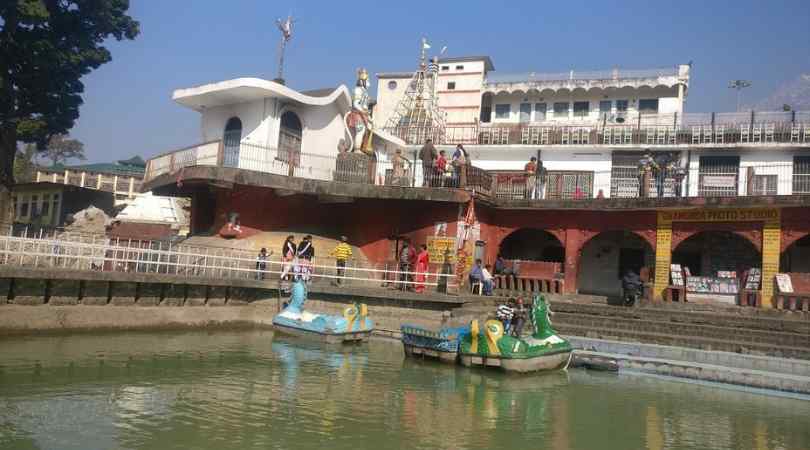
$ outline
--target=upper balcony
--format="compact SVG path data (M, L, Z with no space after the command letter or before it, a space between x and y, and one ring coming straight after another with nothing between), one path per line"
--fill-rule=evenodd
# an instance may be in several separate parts
M428 137L439 144L453 144L499 146L516 145L539 146L603 146L612 148L631 147L677 147L702 148L725 147L756 147L787 146L810 147L810 111L766 112L750 112L736 113L638 114L599 119L585 118L547 124L542 122L529 122L510 124L484 124L448 126L444 129L417 127L404 127L386 128L387 132L402 139L410 145L422 145Z
M524 171L489 171L473 166L441 173L433 168L425 171L421 164L392 162L384 154L374 161L356 154L315 155L242 143L236 147L214 141L163 154L149 160L143 189L160 189L178 193L199 183L225 187L235 184L254 185L319 196L358 197L464 202L474 195L496 207L545 208L648 209L712 204L723 205L806 204L810 191L810 155L800 155L770 163L754 162L731 155L699 157L682 166L679 159L657 160L655 169L645 165L646 160L633 153L614 160L606 170L549 170L542 176L529 177Z
M672 68L637 70L627 70L619 69L596 71L572 71L561 73L529 73L507 74L489 73L484 83L483 92L495 94L504 93L528 93L534 91L541 92L545 90L570 90L581 89L587 91L593 89L607 90L612 89L649 87L653 88L661 86L668 87L674 87L680 85L688 86L689 78L689 65L681 65Z

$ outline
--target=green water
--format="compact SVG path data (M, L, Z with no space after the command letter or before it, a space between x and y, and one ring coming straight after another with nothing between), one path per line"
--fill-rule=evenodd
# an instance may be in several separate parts
M405 360L397 342L375 341L366 346L341 350L279 338L267 331L242 332L141 333L89 336L14 338L0 339L0 449L300 449L605 449L810 449L810 402L634 375L603 374L578 370L540 376L518 376Z

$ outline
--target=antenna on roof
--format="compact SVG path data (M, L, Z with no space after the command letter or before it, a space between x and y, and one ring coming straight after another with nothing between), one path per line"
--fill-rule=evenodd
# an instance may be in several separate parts
M278 28L282 35L279 47L279 52L278 73L277 77L274 81L284 85L285 83L283 76L284 62L284 57L287 43L292 37L292 25L294 21L291 14L283 21L277 18L276 23Z

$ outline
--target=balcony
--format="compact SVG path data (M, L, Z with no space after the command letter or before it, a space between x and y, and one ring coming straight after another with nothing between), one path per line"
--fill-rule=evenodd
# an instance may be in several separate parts
M36 173L35 182L50 182L110 192L119 197L134 198L135 194L139 191L142 183L140 175L116 175L86 171L66 169L64 170L56 170L45 168L39 168Z
M610 122L606 116L599 120L585 119L552 124L534 123L510 124L487 124L448 126L443 130L430 128L396 127L385 130L389 133L402 139L411 145L421 145L426 137L433 137L435 141L443 144L486 145L578 146L641 147L670 147L683 146L699 148L738 146L770 146L779 144L810 147L810 111L789 112L701 113L671 114L640 114L616 117Z
M534 73L501 74L495 73L489 74L484 83L483 92L495 94L504 92L509 93L549 90L600 89L632 87L631 88L664 86L671 87L681 84L688 84L689 71L687 66L660 69L633 70L573 71L558 73Z

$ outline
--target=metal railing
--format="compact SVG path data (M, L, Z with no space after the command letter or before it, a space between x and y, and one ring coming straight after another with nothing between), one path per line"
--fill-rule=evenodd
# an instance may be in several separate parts
M67 169L68 170L56 170L45 168L39 168L36 173L35 182L49 182L105 191L111 192L116 195L126 196L132 198L140 191L143 176L139 174L137 175L116 175Z
M749 165L718 157L701 164L694 164L691 168L667 167L659 169L645 169L639 166L614 164L610 171L547 171L545 176L529 176L525 172L511 171L501 171L493 174L494 197L505 200L583 200L597 198L672 198L810 195L810 164L794 163L759 165Z
M420 284L427 286L437 286L441 278L445 278L448 286L457 286L456 276L452 273L442 274L435 268L425 273L425 282L416 282L415 277L419 274L410 268L388 263L377 264L354 259L348 260L342 274L338 273L334 258L315 258L311 261L286 261L272 256L260 261L254 253L243 250L185 245L167 242L115 239L100 235L39 234L31 235L10 235L0 236L0 264L33 269L59 269L81 271L160 274L199 278L222 279L278 280L283 276L348 282L355 286L379 287L383 285L402 286Z
M621 69L590 71L576 71L572 70L567 72L551 73L530 72L518 73L492 73L487 75L486 84L513 83L527 83L547 81L570 81L607 80L632 79L648 79L664 77L675 77L679 75L679 70L676 66L672 68L650 69L631 70Z
M678 118L659 115L639 115L621 124L602 122L554 125L526 124L504 125L480 125L446 126L444 139L440 142L444 144L487 145L546 145L664 146L687 145L699 148L722 145L749 145L790 144L810 146L810 112L795 116L803 122L782 121L776 122L735 122L740 116L731 115L713 123L700 122L698 117ZM409 142L409 144L420 144L420 142Z

